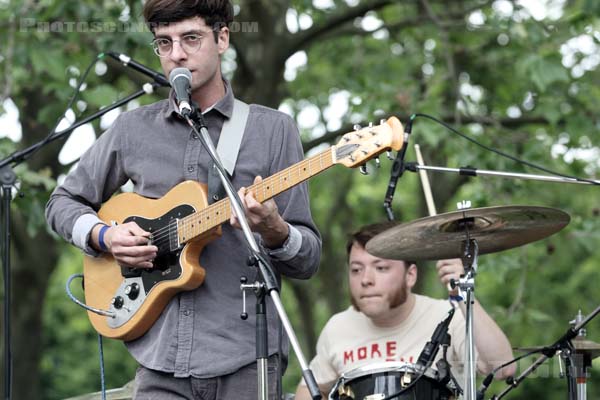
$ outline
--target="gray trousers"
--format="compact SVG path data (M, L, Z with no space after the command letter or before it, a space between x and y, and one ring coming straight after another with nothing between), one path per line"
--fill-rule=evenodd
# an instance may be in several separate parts
M252 363L231 374L212 378L175 378L173 374L156 371L140 366L136 373L133 400L173 400L177 399L204 400L250 400L257 399L257 372L256 363ZM277 400L277 356L271 356L268 361L268 386L269 400Z

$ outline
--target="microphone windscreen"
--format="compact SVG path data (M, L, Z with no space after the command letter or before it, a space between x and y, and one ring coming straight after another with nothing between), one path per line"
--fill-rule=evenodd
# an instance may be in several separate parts
M188 78L186 79L191 82L192 76L190 70L186 68L180 67L172 70L169 75L169 82L173 85L174 81L180 77L184 78Z

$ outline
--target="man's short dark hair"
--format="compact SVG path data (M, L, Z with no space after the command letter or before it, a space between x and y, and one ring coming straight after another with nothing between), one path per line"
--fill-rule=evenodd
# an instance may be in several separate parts
M369 240L381 233L398 225L398 222L392 221L385 221L366 225L360 228L355 232L349 235L346 245L347 254L349 257L351 249L354 244L357 244L364 248ZM408 266L416 263L413 261L405 260L406 265Z
M155 28L161 25L167 25L170 23L179 22L190 18L197 17L203 18L207 26L211 27L215 35L216 41L218 31L223 27L228 27L233 20L233 6L229 0L148 0L145 4L143 10L143 16L150 30L153 32Z

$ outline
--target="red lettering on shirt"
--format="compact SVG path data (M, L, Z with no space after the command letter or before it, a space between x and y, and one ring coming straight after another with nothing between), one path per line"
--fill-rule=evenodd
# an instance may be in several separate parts
M351 350L349 351L344 351L344 359L343 361L345 365L348 361L353 362L354 362L353 351Z
M364 360L384 360L390 362L396 361L405 362L413 364L415 359L414 355L406 354L398 354L398 343L395 341L388 341L384 343L372 343L356 348L343 351L343 364L345 365Z
M397 355L395 354L396 348L396 342L390 341L389 340L386 344L386 356L389 358L393 358Z
M360 347L357 351L357 355L359 360L362 360L367 358L367 349L365 345L364 347Z
M371 358L375 358L376 357L380 358L382 356L377 343L373 343L371 347Z

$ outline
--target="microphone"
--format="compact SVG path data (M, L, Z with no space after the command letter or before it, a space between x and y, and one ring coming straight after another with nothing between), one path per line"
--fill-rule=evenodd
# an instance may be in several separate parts
M484 398L485 393L488 387L489 387L493 380L496 370L493 370L491 373L486 376L476 394L476 400L483 400Z
M393 221L394 217L392 209L392 203L398 179L402 176L406 168L405 167L404 160L408 144L408 139L412 130L412 123L413 119L412 116L407 124L404 133L404 140L402 148L393 161L390 178L385 196L383 205L389 221Z
M444 338L445 335L447 335L449 325L451 321L455 311L454 307L448 312L448 316L437 326L429 342L425 346L420 354L418 359L417 364L428 368L431 364L436 356L439 349L439 346Z
M122 64L133 69L151 78L160 86L167 87L171 85L164 75L153 70L135 61L128 56L124 54L109 51L105 53L117 61L124 63Z
M188 116L192 113L192 109L190 102L191 81L192 77L191 72L186 68L174 68L169 75L169 81L175 93L177 104L179 108L179 113L184 117Z

